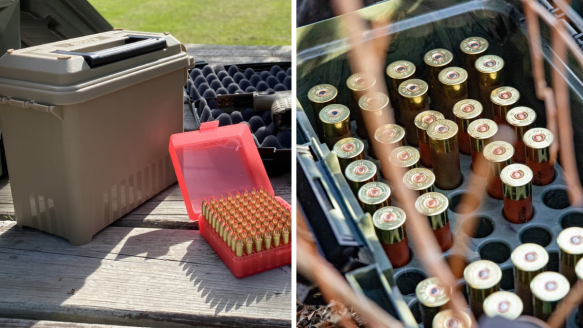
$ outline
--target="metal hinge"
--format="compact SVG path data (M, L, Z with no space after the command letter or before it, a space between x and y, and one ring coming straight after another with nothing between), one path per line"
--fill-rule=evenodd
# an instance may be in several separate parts
M58 118L59 120L63 120L63 113L62 108L52 105L46 105L38 103L33 100L19 100L9 97L0 97L0 103L22 108L28 108L47 113L51 114Z

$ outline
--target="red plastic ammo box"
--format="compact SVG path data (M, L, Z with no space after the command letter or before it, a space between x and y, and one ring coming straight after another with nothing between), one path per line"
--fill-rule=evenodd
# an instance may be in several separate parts
M273 189L248 126L244 124L237 124L220 127L217 121L202 124L200 130L172 135L170 141L169 150L182 194L190 219L199 222L199 231L236 278L242 278L285 265L291 264L291 242L256 253L239 257L230 249L209 225L201 214L201 206L203 199L210 200L213 196L217 198L238 192L265 189L270 195L274 195ZM279 197L275 198L290 211L292 207Z

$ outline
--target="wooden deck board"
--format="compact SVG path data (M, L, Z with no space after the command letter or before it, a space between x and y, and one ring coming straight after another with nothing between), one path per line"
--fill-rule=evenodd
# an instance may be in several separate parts
M138 328L134 326L103 325L99 324L88 324L65 322L58 321L38 320L14 319L0 318L0 327L5 328Z

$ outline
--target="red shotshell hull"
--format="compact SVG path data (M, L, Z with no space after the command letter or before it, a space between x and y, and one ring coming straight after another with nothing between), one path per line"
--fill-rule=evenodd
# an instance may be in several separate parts
M478 161L482 163L483 167L487 160L486 160L483 154L472 150L471 153L472 162L471 169L472 167L472 172L478 175L482 176L486 176L487 174L487 169L482 172L478 172L477 167L478 169L478 164L477 166Z
M467 155L470 155L471 153L470 141L470 137L468 133L466 132L459 131L458 134L458 139L459 149L460 153Z
M520 163L524 164L526 159L526 155L525 145L523 141L521 140L517 140L514 145L515 151L513 158L515 163Z
M533 172L533 176L532 183L535 185L542 186L550 184L554 179L554 167L547 162L536 163L527 158L526 159L526 164Z
M383 244L383 248L391 263L394 268L399 268L404 266L409 263L411 259L408 244L408 240L406 236L404 239L397 243L393 244Z
M504 207L504 213L505 217L509 222L517 224L529 222L532 219L533 215L532 194L528 198L521 200L512 200L504 196L503 195Z
M448 250L452 247L453 243L453 242L449 221L444 227L434 230L433 231L436 238L441 248L442 252L444 252Z
M493 120L498 126L504 125L508 125L508 124L505 118L497 117L496 113Z
M499 199L503 199L503 184L501 178L498 176L490 176L488 180L487 190L489 195L494 198Z
M432 164L431 151L428 143L421 142L421 140L419 141L419 145L420 159L422 164L427 168L432 168Z

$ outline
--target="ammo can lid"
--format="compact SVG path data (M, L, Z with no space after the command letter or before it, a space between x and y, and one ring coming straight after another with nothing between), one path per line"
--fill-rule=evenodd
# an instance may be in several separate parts
M336 98L338 91L333 85L327 84L320 84L311 88L308 92L308 98L311 102L316 103L326 103Z
M402 146L396 148L390 153L389 157L389 161L394 165L398 167L409 167L413 165L417 164L420 158L420 152L416 148L409 146Z
M428 192L418 197L415 203L415 207L418 212L426 216L434 216L442 213L448 210L449 203L448 198L444 195L438 192Z
M501 106L508 106L516 104L520 98L520 94L518 90L514 88L505 86L506 87L501 87L496 89L491 92L490 99L494 104Z
M523 308L523 303L521 299L515 294L511 292L505 291L498 291L491 294L484 300L483 307L484 312L487 316L491 317L500 316L508 319L513 320L517 318L522 314Z
M506 119L509 124L513 126L527 126L535 122L537 117L536 112L528 107L520 106L512 109L506 114Z
M576 255L583 254L583 228L577 227L571 227L566 229L565 229L558 235L557 239L557 243L559 247L563 252Z
M479 54L483 53L488 50L489 45L488 41L486 39L479 37L471 37L464 39L460 44L460 48L464 53L469 54Z
M509 160L513 157L515 152L514 147L510 143L503 141L494 141L485 146L483 150L483 155L488 161L496 163L505 162Z
M451 293L451 289L448 290L442 282L438 278L434 277L430 277L420 282L417 286L415 292L417 298L420 303L428 307L439 307L449 302Z
M392 63L388 65L386 69L386 73L390 78L395 79L405 79L410 77L414 74L416 70L416 66L411 62L404 60L400 60Z
M384 183L380 182L369 182L361 187L358 193L358 198L362 203L371 205L380 204L384 202L389 198L391 194L391 190L389 186Z
M444 115L441 112L437 111L427 110L429 111L424 111L420 113L415 117L414 122L417 128L424 130L426 130L429 125L435 121L445 119Z
M430 170L425 168L415 168L407 171L403 178L403 182L409 189L414 190L423 190L428 188L433 185L435 181L435 177L434 173Z
M406 215L404 211L400 208L392 206L387 206L377 210L373 215L373 223L376 228L384 231L388 231L393 230L400 227L405 223L406 219Z
M502 276L502 272L499 266L495 263L491 261L487 260L479 260L470 264L465 268L464 273L464 278L466 281L467 285L475 289L486 289L491 288L497 285L500 281Z
M438 48L427 52L424 56L424 62L428 65L434 67L442 67L447 65L451 62L453 58L453 54L449 50Z
M545 268L549 260L549 256L547 251L541 246L537 244L529 243L525 243L515 248L511 255L511 259L514 266L522 271L527 272L531 272L540 270Z
M351 163L346 167L345 172L345 177L349 180L357 182L361 182L366 181L370 179L375 176L377 172L377 168L375 164L368 160L358 160Z
M427 134L431 139L436 140L447 140L453 137L457 134L459 128L455 122L445 119L440 119L430 124L427 128Z
M549 130L545 128L532 128L525 132L523 139L524 143L530 148L541 149L549 147L552 143L554 139L553 133Z
M509 186L516 187L524 186L532 182L533 176L533 172L528 166L521 164L512 164L505 167L500 173L500 177L503 183Z
M346 84L349 89L355 91L362 91L367 90L374 86L376 82L375 76L369 74L363 73L357 73L350 76L347 80Z
M323 122L329 124L336 124L345 121L349 120L350 112L349 108L347 106L339 104L333 104L326 106L320 111L319 115L319 119Z
M382 109L388 106L389 102L389 97L381 92L371 92L364 95L359 99L358 103L360 108L364 110L377 110Z
M399 85L398 90L399 94L403 97L408 98L413 98L418 97L424 95L428 92L429 88L428 84L424 81L419 79L410 79L405 81L404 81Z
M384 144L393 144L402 141L405 136L405 130L400 126L396 124L387 124L378 128L375 132L374 136L377 141Z
M552 302L559 301L567 295L570 289L570 283L563 275L555 272L548 271L536 275L531 282L530 287L532 294L539 299L546 302Z
M472 99L465 99L456 103L453 108L453 114L457 117L463 119L470 119L478 117L482 113L483 109L482 105L479 101Z
M485 119L478 119L470 123L468 127L468 134L472 137L476 139L487 139L493 137L497 133L498 129L498 125L492 120L483 118Z
M357 138L350 137L346 138L340 140L334 145L333 150L339 158L353 158L361 154L364 150L364 144L361 140Z
M504 61L501 57L493 55L486 55L479 58L475 61L475 67L479 72L484 73L494 73L500 71L505 65Z
M447 85L458 85L466 81L468 77L468 73L465 69L458 67L447 67L440 71L438 78L441 83Z

